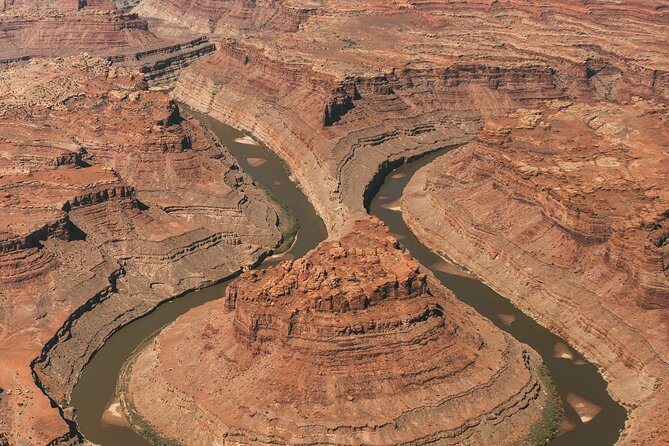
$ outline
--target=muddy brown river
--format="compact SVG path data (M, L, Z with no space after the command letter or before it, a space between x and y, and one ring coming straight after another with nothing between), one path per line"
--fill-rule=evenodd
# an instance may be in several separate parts
M595 366L587 361L562 339L538 324L489 287L455 265L446 261L423 245L405 224L399 206L404 188L416 171L444 153L440 152L401 166L388 174L371 203L369 212L383 220L417 260L428 267L445 286L454 292L459 299L493 322L499 328L509 333L519 341L530 346L542 356L560 396L565 410L565 418L556 437L549 444L553 446L610 446L616 442L627 417L626 410L612 399L606 389L606 383Z
M433 271L437 278L455 293L459 299L473 307L499 327L533 348L542 356L552 376L566 411L566 418L561 427L561 434L549 444L557 446L602 446L615 444L626 418L626 411L607 394L605 382L597 370L564 341L539 325L517 309L507 300L482 283L430 251L419 242L404 223L399 206L402 192L414 172L440 155L443 151L399 167L388 175L370 205L370 213L382 219L416 258ZM129 428L114 422L103 421L103 415L114 411L116 381L123 363L145 339L192 308L223 296L227 281L207 288L191 292L161 305L151 313L130 323L113 334L85 367L72 395L71 404L76 410L79 429L89 441L104 446L149 446L149 442ZM291 181L283 163L274 153L248 136L205 115L192 113L207 125L230 150L244 170L273 194L283 205L292 210L300 226L296 241L286 254L265 260L260 267L271 266L286 258L302 256L327 237L324 224L300 189Z

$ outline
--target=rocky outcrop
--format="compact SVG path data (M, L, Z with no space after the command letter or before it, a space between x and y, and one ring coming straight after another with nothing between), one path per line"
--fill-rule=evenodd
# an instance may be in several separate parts
M308 3L290 2L271 0L252 1L248 0L218 0L208 1L188 0L184 1L170 0L160 0L156 1L143 1L134 10L144 16L161 18L201 33L209 33L234 32L239 29L265 29L274 31L291 32L296 31L302 22L308 18L310 14L316 10L316 6Z
M277 217L266 198L241 171L230 154L200 124L182 116L177 106L162 94L150 92L140 74L111 66L107 61L88 57L35 61L1 70L0 190L0 348L4 352L0 361L0 432L9 444L46 444L55 439L62 443L76 438L76 431L62 419L73 414L64 408L82 367L106 338L120 326L150 311L161 301L220 280L253 263L282 238L276 227Z
M338 241L325 242L303 259L283 263L271 269L246 272L228 286L226 297L188 312L139 350L126 368L119 383L124 407L137 428L151 429L161 437L192 445L211 444L221 439L238 444L382 444L467 443L504 445L528 442L550 398L538 371L541 363L537 354L505 335L460 302L453 295L422 272L421 268L377 220L357 221L351 233ZM198 420L198 429L183 428L183 418Z
M101 11L107 11L116 9L113 0L3 0L2 6L0 11L32 11L41 10L64 11L76 11L86 8Z
M164 47L159 47L129 55L117 55L108 57L114 64L129 67L137 67L144 76L145 80L152 86L168 84L176 80L181 70L196 60L216 50L215 45L209 41L205 35L192 40Z
M134 14L100 13L96 11L83 10L79 12L42 11L0 14L0 26L3 31L0 35L0 53L5 55L56 56L73 55L85 51L93 54L97 53L101 55L158 44L160 40L149 32L147 22Z
M669 433L659 417L667 411L665 382L669 373L669 282L667 277L666 212L669 207L669 196L661 181L668 175L666 159L667 109L657 103L638 100L626 106L598 103L553 102L543 110L522 110L488 123L478 136L477 141L444 156L417 173L406 190L403 202L406 221L425 244L466 266L546 326L563 336L602 368L612 395L633 409L620 444L663 444L669 440Z

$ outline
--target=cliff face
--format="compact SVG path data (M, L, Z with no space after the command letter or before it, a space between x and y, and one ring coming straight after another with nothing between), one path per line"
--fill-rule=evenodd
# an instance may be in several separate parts
M101 59L81 57L45 62L32 62L0 71L1 125L0 130L0 313L2 319L0 373L0 431L10 444L42 444L74 434L48 399L64 405L84 363L115 328L153 308L159 301L228 276L244 265L252 263L265 251L279 242L275 214L266 199L240 170L229 153L214 140L204 128L181 115L175 104L161 94L149 92L141 76L111 66Z
M136 7L135 11L145 16L159 17L181 26L203 33L209 33L234 32L239 29L265 29L289 32L296 31L301 23L316 9L316 5L308 2L297 3L272 0L210 0L206 1L196 0L179 1L175 0L143 1Z
M176 84L175 97L222 120L252 131L287 161L333 232L342 235L361 211L367 187L381 166L447 145L470 140L482 121L520 107L533 107L542 99L562 98L625 101L634 96L667 99L667 63L663 54L668 20L660 5L592 3L514 2L367 2L363 8L334 0L308 6L306 2L195 2L188 9L168 0L144 0L139 7L142 13L186 26L222 11L245 10L227 21L225 27L211 25L221 44L219 53L189 68ZM259 14L273 14L279 3L283 9L311 8L298 27L287 29L272 27L270 20L258 24L252 18Z
M390 70L385 73L340 78L327 73L320 73L305 65L285 62L271 58L259 50L223 41L217 53L183 73L176 85L174 96L194 107L233 125L251 131L286 160L333 234L344 234L355 216L363 215L363 198L381 165L468 140L479 126L483 115L499 114L521 104L531 105L539 98L560 97L563 93L555 84L549 69L521 67L514 70L475 64L458 65L447 68L409 68Z
M512 340L460 303L449 292L422 273L418 265L378 221L357 221L350 234L338 241L325 242L303 259L285 262L272 269L247 272L229 285L226 297L188 312L139 351L127 366L121 380L122 401L133 422L156 429L161 436L178 440L181 444L211 444L222 437L237 444L420 444L437 441L441 444L459 444L464 438L477 444L513 444L527 440L549 397L537 372L541 361L534 352ZM198 419L198 430L183 427L177 419Z
M662 183L667 174L667 108L656 103L639 100L626 106L598 103L553 102L544 110L521 110L487 124L475 142L445 156L418 172L408 187L403 202L407 222L424 242L467 266L552 329L566 337L603 368L613 395L634 409L621 444L661 444L669 440L669 433L659 417L668 410L666 381L669 371L669 296L667 232L668 192Z

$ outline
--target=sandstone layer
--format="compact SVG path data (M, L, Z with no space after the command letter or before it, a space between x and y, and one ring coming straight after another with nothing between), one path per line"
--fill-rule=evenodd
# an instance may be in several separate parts
M86 56L9 66L0 71L0 298L0 436L9 445L39 444L76 439L77 433L61 416L72 417L67 405L70 392L86 360L117 327L151 310L159 302L234 274L243 266L252 264L282 238L276 228L277 217L267 199L239 168L230 154L198 123L181 115L177 106L161 93L148 92L145 80L137 73L112 67L108 61Z
M195 29L212 31L212 39L220 39L218 53L188 68L177 84L173 95L196 109L254 133L288 162L297 178L326 221L332 233L341 235L364 208L364 197L380 168L437 148L471 139L483 120L522 107L532 107L541 99L563 98L625 100L633 95L666 98L668 81L666 53L667 15L659 2L630 2L624 6L607 2L525 2L503 1L433 2L391 2L371 1L360 4L332 0L321 2L293 1L288 2L204 1L144 0L134 11Z
M326 241L304 258L259 271L247 271L228 286L225 298L206 304L183 315L137 352L125 369L119 382L122 404L136 428L148 430L183 445L227 444L424 444L428 443L498 445L534 443L544 407L552 403L539 372L541 361L537 354L498 329L455 298L449 291L422 272L418 264L378 220L357 221L350 233L338 241ZM197 420L197 428L182 421Z
M444 156L418 172L408 186L403 200L404 218L423 242L467 267L546 326L569 341L603 369L611 394L633 410L620 444L651 445L669 444L669 431L664 420L669 412L668 396L669 358L669 191L664 183L669 174L668 127L669 109L655 102L636 100L629 104L552 102L541 110L522 110L488 123L473 143Z
M149 28L149 23L136 14L120 12L111 0L72 0L52 2L16 1L5 0L4 7L0 2L0 65L32 58L77 55L82 52L102 57L107 57L117 65L136 67L146 74L146 80L152 85L166 84L174 80L177 72L197 59L215 50L215 46L205 37L189 31L178 36L156 36Z

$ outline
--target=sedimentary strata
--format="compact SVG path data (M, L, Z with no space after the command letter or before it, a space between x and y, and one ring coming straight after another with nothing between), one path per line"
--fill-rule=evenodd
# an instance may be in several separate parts
M0 64L33 58L76 55L83 52L102 57L106 57L118 65L137 67L144 73L150 85L162 85L173 81L178 71L199 58L215 50L215 46L204 36L200 36L193 32L185 32L177 36L157 37L149 28L148 22L133 13L124 13L116 9L115 4L109 0L95 1L68 0L56 2L5 2L4 7L0 7Z
M666 381L669 374L669 248L667 243L669 194L664 181L669 173L667 145L669 112L663 104L637 99L628 104L552 102L540 110L521 110L487 124L475 142L442 157L416 174L405 192L403 203L406 220L423 242L463 264L548 327L565 337L602 368L612 395L633 409L620 444L664 444L669 441L667 426L661 420L669 410Z
M38 381L58 403L64 403L83 362L115 326L145 312L160 300L227 275L277 241L274 215L223 150L169 102L146 92L146 83L177 80L174 96L199 110L253 133L281 156L325 220L334 239L345 235L362 214L380 173L399 162L451 144L470 142L485 124L475 144L462 151L452 187L440 183L430 204L419 193L408 217L423 240L457 258L602 367L614 395L634 409L622 442L644 444L664 441L667 433L656 419L666 413L666 286L667 208L662 185L666 158L664 105L669 97L667 6L661 1L411 1L337 1L143 0L133 13L120 12L107 0L65 1L4 0L0 5L0 64L12 67L0 73L4 133L0 161L2 172L2 290L4 329L0 405L0 442L32 444L74 435L32 383L29 363L43 350L33 367ZM83 51L143 70L143 79L88 58L42 66L26 60ZM286 404L285 418L271 418L283 431L297 436L294 420L310 415ZM428 239L421 218L453 233ZM247 302L222 315L231 318L258 303ZM248 415L238 435L260 429ZM20 71L43 70L47 75L22 77ZM286 336L266 340L286 349ZM181 69L214 48L218 53ZM161 385L176 377L163 369ZM444 189L456 198L443 205ZM457 314L444 313L449 321L462 322ZM202 357L212 354L197 340ZM266 396L284 397L280 387ZM365 400L352 395L351 408ZM509 340L494 335L491 345ZM236 340L250 352L253 343ZM387 298L368 309L384 308ZM118 0L123 8L137 2ZM208 393L193 393L207 402ZM165 419L183 420L171 412ZM213 304L192 314L204 314Z
M77 57L48 61L34 61L0 70L0 315L0 437L10 444L46 444L57 438L65 440L76 435L50 400L66 408L72 386L85 362L115 328L152 309L159 302L189 290L217 281L252 263L280 240L274 211L263 194L254 187L229 154L201 125L183 116L176 105L160 93L150 92L140 74L112 67L108 61L88 57ZM71 417L72 411L64 408L64 417Z
M213 31L221 51L188 69L177 84L174 95L195 108L251 131L286 160L334 234L344 234L348 223L361 213L365 191L381 166L449 144L470 140L483 119L502 114L520 106L530 107L540 99L565 97L621 100L636 95L666 98L668 82L664 43L668 34L666 12L659 4L635 2L624 6L600 2L505 2L493 1L457 2L366 2L363 7L337 1L318 2L274 2L208 1L184 3L171 0L144 0L135 10L180 25ZM301 12L295 26L281 27L286 10Z
M324 242L304 258L259 271L248 271L229 285L225 297L188 312L139 350L126 367L119 384L123 405L135 426L188 445L207 445L222 442L238 444L412 444L507 444L525 443L536 432L533 426L541 421L543 408L551 402L538 371L541 363L537 354L498 330L422 272L421 268L378 220L358 221L348 235L337 241ZM197 429L181 422L185 418L199 421Z
M429 244L453 255L575 346L603 368L614 396L635 409L623 441L644 443L664 434L652 414L667 412L658 389L666 378L666 292L665 217L663 180L666 151L660 129L666 125L663 108L669 97L669 61L666 56L669 22L665 2L657 1L472 1L347 2L281 2L281 10L303 11L289 27L278 26L284 20L255 21L265 13L284 18L275 2L191 2L187 11L175 0L143 0L139 10L176 24L213 31L220 43L217 55L189 66L177 84L173 94L195 108L253 132L286 160L333 234L344 234L361 211L377 173L404 159L448 144L471 140L483 124L518 108L559 111L544 99L564 99L573 102L570 128L560 131L558 122L528 132L535 136L522 147L494 142L484 151L467 148L458 167L449 169L455 179L468 175L466 186L456 181L461 191L442 185L458 199L451 203L440 193L420 213L418 203L409 219L425 218L431 223L413 226ZM554 135L579 160L564 159L548 185L540 183L548 175L531 173L539 154L520 170L532 148L553 163L566 148L549 143ZM481 219L481 213L465 202L470 194L481 198L471 206L499 207L490 222ZM571 271L572 281L547 292L542 284L563 274L561 267ZM475 171L480 168L482 185L499 185L502 177L512 192L479 188ZM619 198L600 198L610 177L625 180L610 191ZM514 272L506 277L507 268L490 266L496 257L504 256ZM534 242L541 232L528 224L541 218L546 231L542 242ZM516 147L513 171L505 172L511 162L505 158L507 147ZM512 253L532 252L532 261L515 261ZM574 130L581 133L578 148L566 137ZM226 22L213 12L224 8L233 18ZM593 169L586 157L596 154L601 163ZM616 127L623 129L619 135L600 135ZM582 119L591 135L575 124ZM494 132L487 128L482 137L489 140ZM532 208L532 218L517 219ZM458 230L446 232L443 220ZM525 177L533 178L535 184L527 187ZM501 164L493 170L483 162ZM626 222L612 228L610 220ZM559 177L559 171L577 172ZM617 145L630 143L634 150Z

